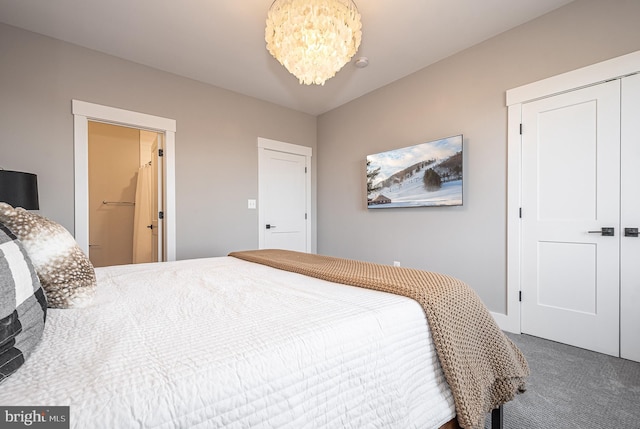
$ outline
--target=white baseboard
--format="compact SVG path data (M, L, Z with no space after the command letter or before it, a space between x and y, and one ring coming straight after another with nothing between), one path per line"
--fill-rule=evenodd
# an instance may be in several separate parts
M497 324L500 329L504 331L519 334L521 333L520 329L520 325L518 320L514 320L514 318L512 315L511 317L506 314L500 313L490 312Z

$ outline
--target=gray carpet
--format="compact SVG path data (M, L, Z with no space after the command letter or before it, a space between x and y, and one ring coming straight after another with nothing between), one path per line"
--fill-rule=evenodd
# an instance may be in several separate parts
M640 363L613 357L527 335L507 334L522 351L527 359L532 373L527 385L527 391L504 406L504 429L547 429L552 428L573 429L640 429ZM490 427L487 421L486 429Z

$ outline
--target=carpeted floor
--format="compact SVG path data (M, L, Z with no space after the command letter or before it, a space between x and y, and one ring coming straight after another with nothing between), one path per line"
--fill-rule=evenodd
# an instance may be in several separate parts
M527 391L504 406L504 429L640 429L640 363L613 357L527 335L507 334L522 351L528 360L532 374L527 385ZM488 421L486 428L491 427Z

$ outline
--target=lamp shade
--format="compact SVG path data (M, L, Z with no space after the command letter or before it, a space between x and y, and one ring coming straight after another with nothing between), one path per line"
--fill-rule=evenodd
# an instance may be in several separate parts
M27 210L39 210L39 205L37 183L37 177L35 174L20 172L5 170L0 170L0 202L5 202L14 207L21 207Z

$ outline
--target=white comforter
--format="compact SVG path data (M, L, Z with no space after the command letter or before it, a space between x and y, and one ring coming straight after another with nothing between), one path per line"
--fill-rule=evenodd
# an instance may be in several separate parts
M424 313L417 303L404 297L327 282L227 257L96 269L99 290L92 305L83 309L49 310L43 339L26 364L0 386L0 405L70 406L72 428L371 428L435 428L454 417L453 400L436 357Z

